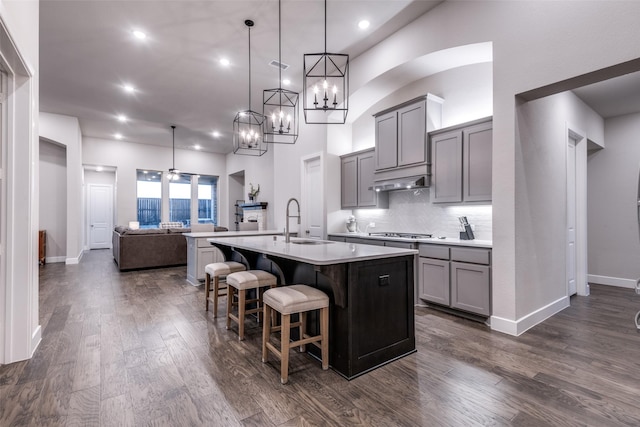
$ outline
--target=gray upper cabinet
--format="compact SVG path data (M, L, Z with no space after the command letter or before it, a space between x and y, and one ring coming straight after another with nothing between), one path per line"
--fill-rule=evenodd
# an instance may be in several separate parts
M399 166L404 166L416 163L424 163L428 161L426 138L426 127L425 102L423 101L418 103L406 106L398 110L398 149L397 147L398 157L397 162Z
M463 131L464 136L463 153L463 166L464 174L463 197L465 201L490 201L492 197L492 122L486 122L468 128Z
M375 114L375 181L379 181L416 176L430 176L430 153L428 149L427 132L436 129L440 126L443 99L433 95L428 94Z
M431 201L435 203L443 203L491 201L492 169L492 124L491 117L472 122L436 131L430 134L432 154L432 179Z
M461 130L456 130L433 136L431 140L433 165L432 166L432 177L431 200L433 203L456 202L462 202L462 155L463 151L462 134Z
M373 148L341 156L341 205L342 209L364 208L388 208L388 193L376 193L372 188L373 184L375 164L375 153Z
M379 170L398 167L398 159L397 146L398 142L397 123L397 111L392 111L375 118L375 136L376 140L375 157L375 169Z

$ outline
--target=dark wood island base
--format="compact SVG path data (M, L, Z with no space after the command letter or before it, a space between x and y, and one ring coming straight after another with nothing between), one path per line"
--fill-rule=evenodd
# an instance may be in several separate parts
M414 317L414 254L325 265L317 265L270 254L266 255L246 249L223 244L221 239L212 243L228 254L232 251L239 252L258 268L282 275L286 284L304 284L315 287L325 292L330 297L330 331L329 348L331 368L347 379L352 379L383 365L416 351ZM319 326L316 314L309 316L308 323L309 333L317 333ZM309 352L319 359L319 350L312 346L308 346Z

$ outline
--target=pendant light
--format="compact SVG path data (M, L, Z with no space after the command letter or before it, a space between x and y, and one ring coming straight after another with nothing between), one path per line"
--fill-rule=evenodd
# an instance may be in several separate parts
M240 155L262 156L267 150L267 145L264 140L263 135L263 125L265 118L262 114L251 110L251 33L250 35L251 28L255 23L248 19L243 22L248 27L249 41L249 109L247 110L238 112L233 123L233 153Z
M299 128L298 105L299 93L284 89L282 89L282 75L281 40L281 1L278 1L278 11L279 15L278 22L279 34L278 79L278 88L274 89L268 89L263 91L263 113L265 118L264 137L266 142L271 143L293 144L297 141Z
M171 125L172 131L172 154L173 152L172 168L169 169L168 172L167 178L174 181L179 179L180 177L180 172L179 170L175 168L175 130L176 126L175 125Z
M343 54L327 53L326 41L327 15L327 1L325 0L324 5L324 53L304 54L303 60L304 72L303 97L303 107L306 124L345 124L348 111L349 83L349 55Z

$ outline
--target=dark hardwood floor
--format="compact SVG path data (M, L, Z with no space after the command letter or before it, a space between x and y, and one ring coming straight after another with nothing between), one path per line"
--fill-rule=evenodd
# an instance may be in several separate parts
M40 313L44 339L31 360L0 367L0 426L26 425L183 426L205 425L306 426L312 425L433 426L509 425L520 426L640 426L640 334L632 321L640 306L640 298L633 290L592 285L591 297L572 297L571 307L517 338L490 331L486 326L428 309L416 309L417 352L349 382L332 371L322 371L319 362L304 354L292 354L289 385L280 386L278 362L260 363L260 329L255 323L248 326L246 341L238 342L236 332L225 330L223 317L216 319L204 310L204 287L195 288L185 282L186 267L119 273L108 250L86 253L79 265L50 264L40 268Z

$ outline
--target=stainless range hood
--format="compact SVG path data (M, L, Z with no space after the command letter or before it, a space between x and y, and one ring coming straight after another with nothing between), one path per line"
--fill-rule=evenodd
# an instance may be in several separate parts
M379 181L375 182L372 188L376 191L383 191L402 190L415 188L428 187L429 183L428 176L416 176L412 177L408 177L392 179L384 181Z

